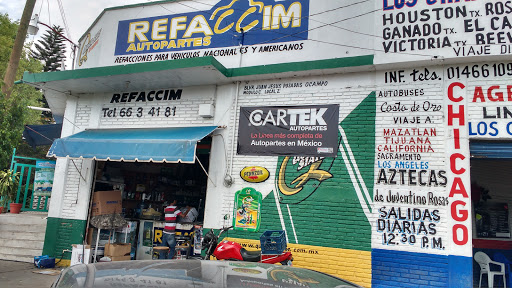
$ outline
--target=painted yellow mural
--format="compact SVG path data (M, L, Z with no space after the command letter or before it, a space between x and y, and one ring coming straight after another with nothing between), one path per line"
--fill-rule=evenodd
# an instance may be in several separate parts
M292 265L296 267L306 268L318 271L344 279L365 287L371 287L371 252L367 251L361 251L345 249L323 247L307 245L301 245L288 243L288 250L292 252L294 260ZM223 240L233 241L239 243L248 250L258 250L260 244L259 240L253 240L234 238L226 238Z

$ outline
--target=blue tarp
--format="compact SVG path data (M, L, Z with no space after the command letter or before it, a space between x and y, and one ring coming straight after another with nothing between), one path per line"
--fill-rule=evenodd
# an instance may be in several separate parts
M54 140L60 138L62 127L62 123L58 124L38 125L25 125L25 129L23 133L24 140L33 148L37 147L35 146L51 145Z
M98 160L172 162L194 163L196 147L197 142L205 137L215 130L218 126L203 126L199 127L152 128L144 129L108 129L88 130L63 138L54 141L47 155L51 157L90 158Z

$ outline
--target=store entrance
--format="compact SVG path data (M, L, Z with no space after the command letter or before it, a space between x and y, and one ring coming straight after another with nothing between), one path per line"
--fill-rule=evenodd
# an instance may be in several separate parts
M471 172L471 196L473 207L473 271L474 287L479 287L481 267L479 263L485 262L487 258L498 263L502 263L504 270L502 274L494 276L493 287L504 287L503 278L505 276L508 288L512 283L510 267L512 266L512 240L510 226L512 218L509 208L512 203L512 158L509 158L512 154L508 154L507 150L512 151L512 143L494 142L480 142L472 144ZM487 274L482 274L482 287L490 287L488 281ZM500 265L491 264L492 271L501 271Z
M164 208L170 204L173 200L177 200L177 205L182 212L189 211L186 217L179 217L176 235L181 253L177 253L177 257L189 257L200 252L200 248L194 252L194 231L201 229L203 221L208 178L206 172L209 166L210 146L206 138L197 147L196 153L197 158L194 164L109 161L98 161L96 167L96 173L89 218L88 243L92 245L93 255L98 240L98 253L92 257L99 261L106 256L114 261L121 260L148 260L153 258L153 248L161 244L165 223ZM109 227L101 230L99 237L97 233L98 229L93 226L95 218L108 217L112 214L118 214L129 223L124 227ZM104 250L107 243L125 243L122 255L113 255L111 249Z

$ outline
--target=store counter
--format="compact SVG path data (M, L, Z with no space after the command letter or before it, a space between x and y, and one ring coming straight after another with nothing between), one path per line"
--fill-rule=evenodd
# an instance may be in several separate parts
M145 220L141 219L139 223L139 234L136 255L136 260L151 260L153 257L153 247L160 246L162 243L163 232L165 225L165 221ZM201 232L193 233L196 231L201 231L202 226L200 225L178 223L176 228L177 252L176 254L179 259L185 258L188 256L196 255L201 253L201 246L200 242L202 241ZM200 237L194 237L194 235L198 236Z

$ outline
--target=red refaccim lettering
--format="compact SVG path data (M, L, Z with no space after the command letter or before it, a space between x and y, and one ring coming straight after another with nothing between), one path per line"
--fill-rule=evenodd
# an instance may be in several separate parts
M457 159L464 160L465 156L455 151L450 157L450 168L451 172L460 177L454 177L454 180L451 186L449 197L454 197L455 195L459 195L464 199L459 199L456 201L451 201L451 215L452 219L458 222L465 222L468 218L469 212L467 208L469 197L461 177L466 172L466 168L457 166ZM460 129L456 127L461 127L465 126L464 105L460 105L453 107L456 105L448 105L448 126L453 127L454 142L453 145L455 150L460 150ZM462 223L458 223L452 227L452 236L453 242L457 245L466 245L469 240L469 232L467 227ZM455 97L454 93L455 87L461 90L465 90L465 85L458 82L454 82L448 86L448 97L451 102L456 103L465 100L462 96ZM458 112L455 112L455 108L457 108Z

